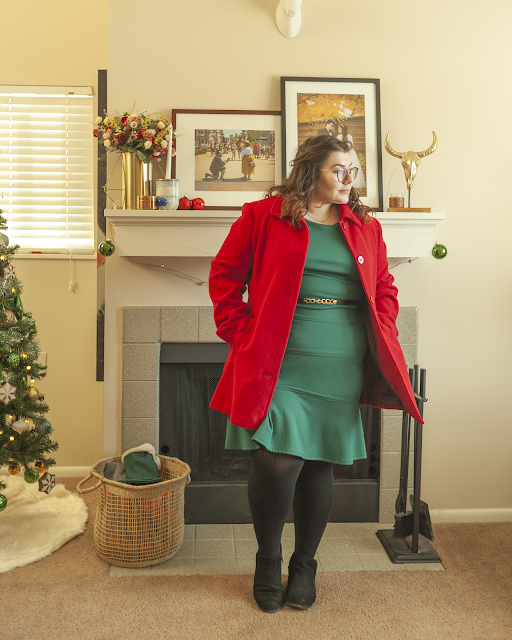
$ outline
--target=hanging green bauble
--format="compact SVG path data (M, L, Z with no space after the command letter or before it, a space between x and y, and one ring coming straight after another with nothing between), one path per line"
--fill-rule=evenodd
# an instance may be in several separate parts
M50 433L52 428L51 423L47 420L45 420L37 426L36 427L36 431L41 435L46 435Z
M98 249L99 252L102 256L107 257L111 256L114 252L115 251L115 247L112 241L108 239L99 244Z
M26 471L25 470L24 478L27 483L35 483L39 478L39 473L35 468L31 468Z
M4 510L6 508L7 504L7 498L2 494L0 494L0 512Z
M432 250L432 254L435 259L440 260L445 258L447 254L447 250L446 246L442 244L436 243Z
M1 239L4 245L7 246L9 245L9 239L6 235L2 234L0 234L1 235Z
M19 355L14 353L12 353L7 357L8 362L11 367L15 367L19 365L20 359Z
M16 297L16 306L18 313L20 317L23 312L23 307L20 296L18 294Z

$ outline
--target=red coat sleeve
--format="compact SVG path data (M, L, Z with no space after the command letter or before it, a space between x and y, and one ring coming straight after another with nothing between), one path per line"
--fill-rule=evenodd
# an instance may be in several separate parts
M376 223L377 243L377 258L376 291L376 310L380 320L386 327L392 331L394 336L398 337L398 331L396 327L396 320L399 309L398 298L397 300L398 289L393 285L394 277L389 273L386 246L383 237L381 223L374 219L372 224Z
M227 237L217 255L212 262L209 279L209 292L213 303L214 317L217 329L217 335L231 347L237 334L245 325L249 316L248 304L243 301L243 296L251 277L253 261L254 219L250 203L243 206L241 217L233 224Z

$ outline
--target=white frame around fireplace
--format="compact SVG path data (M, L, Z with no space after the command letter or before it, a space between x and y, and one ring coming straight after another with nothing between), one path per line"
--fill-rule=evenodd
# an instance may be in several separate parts
M116 249L116 255L124 257L146 256L193 257L214 257L220 248L232 224L240 215L239 211L218 210L198 211L193 210L151 211L107 209L104 214L113 227ZM381 223L389 258L406 258L431 257L432 248L435 243L435 230L445 218L445 213L399 212L379 212L376 216Z

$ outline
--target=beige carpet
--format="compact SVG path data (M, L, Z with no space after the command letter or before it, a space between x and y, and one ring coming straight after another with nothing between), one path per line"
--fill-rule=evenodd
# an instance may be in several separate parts
M92 535L92 525L96 497L94 493L83 496L90 508L90 518L85 532L45 559L0 575L3 610L0 632L0 640L25 640L46 637L56 640L168 640L277 640L328 639L361 640L512 640L512 523L435 525L436 547L447 570L442 572L393 572L321 573L317 579L318 597L315 606L304 612L286 607L278 614L265 614L259 611L252 598L251 576L200 576L109 578L109 567L95 553ZM76 480L62 480L70 490L76 485Z

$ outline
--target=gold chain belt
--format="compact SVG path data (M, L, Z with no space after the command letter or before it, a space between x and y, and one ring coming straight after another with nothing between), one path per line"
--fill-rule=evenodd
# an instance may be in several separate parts
M308 304L313 303L319 304L342 305L354 304L358 304L359 301L355 300L343 300L333 299L305 298L301 298L300 301Z

